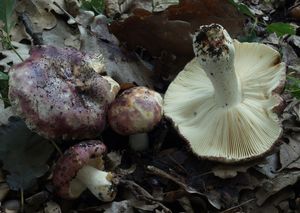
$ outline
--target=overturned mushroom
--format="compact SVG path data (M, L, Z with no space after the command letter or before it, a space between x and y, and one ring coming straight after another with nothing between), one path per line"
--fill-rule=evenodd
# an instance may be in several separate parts
M104 163L102 159L103 155L106 151L106 147L101 141L92 140L77 144L67 150L61 158L57 161L56 166L53 173L53 184L55 187L57 194L61 197L67 199L77 199L84 190L89 189L99 200L106 201L111 201L115 198L116 194L116 187L113 182L113 174L109 172L104 171Z
M129 140L130 146L134 149L140 151L145 149L148 145L148 137L147 133L155 127L160 121L162 117L162 103L163 101L161 95L158 93L145 87L134 87L124 91L124 92L113 101L109 108L108 113L108 121L112 129L118 133L122 135L130 135Z
M270 150L282 132L278 117L274 112L281 103L282 99L276 94L282 90L285 82L285 64L280 62L280 54L275 50L263 44L253 43L242 43L231 39L226 30L218 24L213 24L200 27L193 40L193 46L196 57L189 63L170 85L165 95L164 104L165 115L171 119L181 135L185 138L194 153L199 156L225 162L234 162L259 156Z
M71 48L60 48L49 46L40 46L34 48L31 52L31 57L22 63L15 66L10 70L9 97L11 102L16 108L16 113L24 119L29 128L48 138L55 139L75 139L92 138L98 135L104 129L107 109L117 93L118 87L110 80L105 79L99 74L94 71L92 61L88 55Z

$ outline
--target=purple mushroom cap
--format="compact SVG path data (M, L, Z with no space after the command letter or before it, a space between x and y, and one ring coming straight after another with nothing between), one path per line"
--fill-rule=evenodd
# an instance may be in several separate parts
M162 117L162 108L163 100L160 94L156 92L145 87L140 86L138 87L134 87L124 91L124 92L113 101L109 108L108 115L108 121L112 129L118 133L122 135L129 135L148 132L154 128L160 121Z
M72 180L76 177L77 173L81 168L89 163L93 159L97 158L101 158L106 151L106 146L101 141L93 140L89 140L91 141L86 141L75 145L68 149L64 154L64 155L59 158L56 164L56 166L53 172L53 180L52 180L56 190L56 193L61 197L67 199L74 199L73 195L70 194L70 184Z
M9 96L11 104L15 106L17 115L24 119L29 128L47 138L54 139L77 139L92 138L98 135L104 129L106 121L105 119L108 106L113 99L110 83L93 69L93 65L88 55L71 48L61 48L50 46L37 46L31 52L31 57L26 60L22 63L12 67L10 71Z

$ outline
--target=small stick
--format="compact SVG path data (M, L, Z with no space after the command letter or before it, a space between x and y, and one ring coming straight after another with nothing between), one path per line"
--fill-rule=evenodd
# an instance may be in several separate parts
M247 204L256 200L256 198L254 198L249 200L248 200L240 204L227 209L221 212L221 213L225 213L229 211L233 210L237 208L242 207L242 206Z
M59 154L61 157L63 154L63 153L56 143L55 141L51 140L50 141L51 143Z
M80 25L80 23L78 23L74 17L63 8L57 3L54 1L53 4L57 7L66 15L71 19L77 24Z
M31 20L25 12L22 12L19 16L19 18L22 22L25 28L26 32L30 35L33 40L33 44L36 45L42 45L44 44L42 36L42 33L38 32L34 32Z
M151 194L142 187L134 182L129 180L122 180L122 179L118 182L124 185L125 187L129 188L132 192L137 198L138 199L140 198L144 200L148 201L152 203L158 204L166 213L170 213L173 212L161 203L160 204L160 200L155 199Z
M21 202L20 212L23 213L24 211L24 191L22 187L20 190L20 204Z
M148 165L147 168L150 172L157 175L167 179L171 180L176 183L180 186L186 191L190 193L193 193L198 194L202 196L206 196L202 193L201 193L194 189L188 186L177 178L156 167Z

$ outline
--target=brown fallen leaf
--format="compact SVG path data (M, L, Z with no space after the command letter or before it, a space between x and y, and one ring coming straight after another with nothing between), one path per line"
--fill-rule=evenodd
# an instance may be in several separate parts
M20 63L21 62L22 62L19 56L12 50L2 50L0 55L2 55L2 57L0 57L0 66L4 67L4 71L8 71L11 65ZM29 53L30 47L31 46L23 44L16 42L12 42L12 44L15 48L17 52L21 57L24 60L29 57Z
M290 102L283 112L282 117L283 118L282 122L285 132L285 133L290 132L300 132L300 101L294 98L295 99L288 101Z
M147 86L151 88L154 85L153 72L150 68L145 66L134 54L124 50L120 49L118 40L108 31L107 24L107 20L105 16L101 15L95 17L92 13L84 12L79 16L75 19L82 25L78 25L81 36L81 51L87 52L91 55L91 59L95 62L93 67L96 71L100 73L104 71L115 80L119 83L135 83L139 85Z
M279 165L279 160L278 153L276 152L271 155L267 156L264 161L255 166L254 168L261 173L265 175L269 178L273 178L277 176L277 172Z
M46 8L42 4L46 2L39 1L23 0L19 0L17 4L15 10L18 13L26 13L30 18L32 22L33 27L36 32L42 32L44 28L45 29L52 29L56 24L56 17L49 11L45 10Z
M46 207L44 209L44 213L61 213L62 211L60 207L56 202L52 201L49 201L46 203Z
M293 185L299 180L300 176L300 171L294 171L292 172L286 173L282 173L273 179L269 179L262 182L261 186L257 192L256 191L257 204L260 206L270 197L278 192L283 189L291 185Z
M299 21L300 19L300 5L297 5L295 1L295 5L290 8L289 11L289 15L295 19L295 20Z
M86 213L93 212L98 212L113 213L117 212L128 213L133 213L137 211L143 211L154 212L161 207L157 204L152 204L146 201L133 199L131 198L132 199L128 199L120 201L116 201L106 204L101 205L96 207L92 207L83 209L79 209L78 212L88 212Z
M290 190L292 189L288 188L285 188L275 195L270 197L263 205L257 205L254 193L253 191L246 190L241 193L240 200L240 204L245 204L239 206L231 211L224 211L224 213L237 212L253 213L251 212L259 213L263 213L270 212L268 213L283 212L294 212L288 208L281 208L281 206L282 202L287 201L294 198L295 197L295 193ZM232 211L235 210L237 211Z
M280 44L282 55L282 59L286 64L288 67L289 71L293 71L297 73L299 73L300 67L300 59L294 50L294 48L286 42L282 41Z
M146 10L138 9L134 11L134 15L120 22L113 22L110 27L111 32L122 42L124 42L130 50L134 50L138 47L143 47L154 57L156 65L155 69L165 80L172 80L188 61L192 59L194 55L192 48L192 40L191 36L200 25L214 23L218 23L224 26L230 33L234 37L243 32L243 28L244 16L237 12L237 11L227 0L181 0L179 5L171 6L161 13L152 13Z
M300 169L300 133L294 133L287 137L289 141L288 143L285 143L280 146L280 159L281 167L279 171L280 171L286 168L290 169L295 168Z

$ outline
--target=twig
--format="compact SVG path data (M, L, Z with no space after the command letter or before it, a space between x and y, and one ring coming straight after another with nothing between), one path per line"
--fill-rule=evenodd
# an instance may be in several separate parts
M77 24L80 25L80 23L78 23L76 19L69 13L57 3L54 1L53 4L57 7L66 15L71 19Z
M254 198L249 200L248 200L240 204L227 209L221 212L221 213L225 213L229 211L233 210L237 208L242 207L242 206L247 204L256 200L256 198Z
M31 20L25 12L22 12L19 16L19 18L22 22L24 26L26 31L31 37L34 45L41 45L45 42L43 42L42 33L38 32L34 32Z
M145 200L156 201L160 201L156 199L151 195L151 194L142 187L136 183L130 180L119 179L121 185L122 184L126 187L130 189L132 189L131 190L137 198L141 198ZM137 192L139 193L136 193Z
M55 141L51 140L50 141L51 143L60 155L61 157L63 154L63 153L56 143Z
M198 194L202 196L206 196L204 194L199 192L193 188L188 186L177 178L156 167L148 165L147 168L150 172L157 175L167 179L171 180L176 183L180 186L186 191L189 193L193 193Z
M22 187L20 190L20 212L23 213L24 211L24 191Z
M134 182L130 180L119 179L119 183L124 185L126 187L131 190L133 194L138 198L136 199L142 199L148 201L152 203L158 204L164 211L164 212L169 213L172 211L169 209L161 203L160 204L160 200L156 199L147 191L142 187Z

